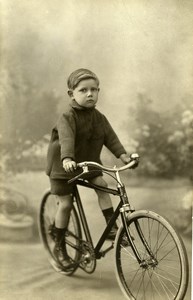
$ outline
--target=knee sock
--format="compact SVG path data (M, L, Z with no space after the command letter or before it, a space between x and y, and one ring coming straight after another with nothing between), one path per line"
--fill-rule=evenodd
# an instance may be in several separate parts
M103 214L107 224L108 224L111 218L114 213L114 211L113 207L110 207L110 208L103 210L102 211ZM117 224L115 223L113 227L117 228Z
M66 228L58 228L54 226L55 235L56 239L56 244L61 245L62 241L66 240L65 239L65 236Z
M110 208L102 210L102 212L106 221L107 225L110 220L114 212L113 207L110 207Z

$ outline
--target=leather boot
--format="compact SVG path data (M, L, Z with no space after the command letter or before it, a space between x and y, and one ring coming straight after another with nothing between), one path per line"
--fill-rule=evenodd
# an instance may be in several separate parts
M72 261L69 256L67 252L65 239L65 235L66 229L64 228L56 228L55 226L54 230L55 234L55 246L53 252L53 253L55 257L58 261L64 267L69 267L72 262Z

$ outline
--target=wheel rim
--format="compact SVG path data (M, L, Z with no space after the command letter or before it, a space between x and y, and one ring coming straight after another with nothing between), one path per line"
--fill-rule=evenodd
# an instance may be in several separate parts
M118 279L127 295L131 299L147 299L166 300L177 299L181 287L183 270L182 269L182 260L175 240L165 225L158 220L151 217L142 216L137 218L137 222L139 223L145 238L154 256L153 259L142 242L139 236L134 219L130 222L129 228L135 244L142 259L142 263L139 264L130 246L127 246L124 241L124 246L120 245L125 238L125 234L124 231L119 235L117 243L117 253L116 262L118 275Z

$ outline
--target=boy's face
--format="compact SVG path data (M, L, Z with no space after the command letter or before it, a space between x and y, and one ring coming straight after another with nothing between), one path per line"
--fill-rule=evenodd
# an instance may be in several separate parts
M99 90L97 83L94 79L84 79L86 80L81 80L75 89L68 92L69 96L76 101L79 105L87 108L91 108L94 107L98 100L98 96Z

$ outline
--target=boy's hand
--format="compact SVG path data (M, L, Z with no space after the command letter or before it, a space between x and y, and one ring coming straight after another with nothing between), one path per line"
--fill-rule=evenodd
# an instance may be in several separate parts
M76 170L76 162L69 158L65 158L63 161L63 167L66 172L74 172L72 171Z
M120 157L121 161L125 164L128 164L131 160L131 159L129 154L122 154Z
M137 160L135 156L135 158L133 157L132 159L132 155L126 154L122 154L120 157L120 158L124 164L128 164L131 160L135 159L135 163L132 168L133 169L135 169L138 165L139 161L139 157L137 153L136 156L137 154ZM133 155L135 155L134 153Z

